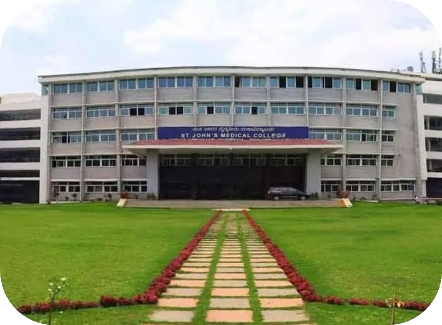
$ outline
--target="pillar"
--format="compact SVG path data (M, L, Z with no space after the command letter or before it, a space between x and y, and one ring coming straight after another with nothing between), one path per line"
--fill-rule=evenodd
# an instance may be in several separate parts
M157 150L148 150L147 152L146 159L147 177L148 187L148 191L149 193L153 193L158 199L159 195L159 151Z
M306 193L313 193L317 192L319 195L321 192L321 154L319 150L311 150L307 156L306 169Z

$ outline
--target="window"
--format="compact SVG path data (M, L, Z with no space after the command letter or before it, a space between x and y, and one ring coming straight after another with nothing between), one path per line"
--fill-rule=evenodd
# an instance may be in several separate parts
M53 84L54 94L67 94L78 93L82 93L83 89L83 84L81 83L65 83L61 84Z
M411 84L407 83L398 83L398 92L401 93L411 93Z
M171 154L167 155L161 155L160 158L160 162L162 166L190 166L192 163L192 159L190 155L182 154Z
M85 183L86 187L86 192L89 193L114 193L118 192L118 186L117 181L97 182L90 181Z
M382 155L381 160L381 166L389 167L393 167L394 166L394 162L395 158L394 156L386 155Z
M147 186L147 181L145 180L141 180L137 181L123 181L122 184L123 191L126 191L132 193L143 193L147 192L148 187Z
M416 84L416 94L418 95L422 94L422 85L420 84Z
M395 112L396 110L394 106L383 106L382 114L383 118L395 118Z
M146 166L146 158L144 157L139 157L135 155L122 155L121 158L121 164L123 167L134 166Z
M378 110L376 106L375 105L359 104L347 104L346 113L347 116L362 116L377 117L378 115Z
M127 129L121 131L121 141L132 141L149 140L153 140L155 137L155 133L154 129L137 129L127 130Z
M150 104L138 104L120 105L120 115L123 116L143 116L154 115L154 105L149 103Z
M154 78L139 78L138 80L137 78L137 83L138 89L145 89L154 88Z
M241 114L248 115L246 114L255 115L261 115L266 114L267 110L267 108L266 103L236 103L235 106L235 113L237 114Z
M305 164L305 160L303 156L301 156L290 154L272 154L274 155L270 155L270 166L302 166Z
M86 110L86 114L87 118L91 118L108 117L113 117L116 115L115 112L115 106L94 106L92 107L87 107Z
M269 82L270 80L270 88L304 88L304 77L302 76L298 76L294 77L294 76L290 77L282 76L271 76Z
M55 157L51 157L51 167L54 168L74 168L81 167L81 156L53 156Z
M197 157L196 162L197 166L229 166L230 162L230 158L229 155L225 154L202 154ZM175 163L175 166L178 166L177 161L173 162L172 160L170 163Z
M346 81L346 88L349 90L361 90L378 91L378 80L370 79L351 78L347 78Z
M309 106L309 115L341 115L342 111L341 104L337 103L310 103Z
M137 88L137 84L136 79L123 79L119 81L119 88L122 90L132 90Z
M112 130L101 130L97 131L87 131L86 134L86 142L115 142L116 140L116 131Z
M347 155L347 160L346 162L347 166L377 166L377 156L375 155Z
M396 180L392 181L382 181L381 184L381 191L384 192L390 192L411 191L415 191L415 181L409 180Z
M158 86L161 88L175 88L175 77L159 77L158 80Z
M399 93L411 93L411 84L409 83L402 83L394 81L383 81L383 90L384 92Z
M304 115L305 113L305 108L303 103L272 103L271 106L271 114L280 114L287 115L285 114L294 115Z
M80 119L82 116L82 111L81 107L70 107L68 108L53 108L52 111L52 118L55 119Z
M87 85L87 91L90 92L99 92L114 91L114 81L112 80L108 80L110 81L104 81L88 82Z
M188 88L193 86L193 77L177 77L177 87L180 88Z
M80 192L80 182L53 182L52 185L52 193L76 193Z
M88 155L90 156L85 156L85 166L88 167L116 167L116 155Z
M375 181L347 181L346 188L347 191L354 192L374 192L375 190Z
M240 88L251 88L249 87L256 88L265 88L266 86L266 78L264 77L250 77L246 76L248 77L235 77L235 87Z
M44 96L48 95L49 93L49 86L45 84L42 84L41 89L41 95Z
M377 131L371 130L347 130L346 138L348 142L349 141L370 142L377 142Z
M432 94L423 94L423 101L424 103L433 104L442 104L442 95Z
M202 77L198 77L198 87L231 87L231 77L229 76L200 76Z
M52 134L52 143L65 143L63 144L72 143L80 143L81 141L81 132L55 132L53 133Z
M159 115L188 115L193 113L193 104L191 103L178 103L174 104L160 104L158 109Z
M310 129L310 131L309 138L319 140L319 139L335 141L342 141L342 130L336 129Z
M231 112L231 104L229 103L198 103L198 114L202 115L225 114L230 114Z
M394 142L395 131L382 131L382 142Z
M342 164L342 155L329 155L322 158L321 159L321 165L324 166L341 166Z
M309 76L308 79L308 87L311 88L315 88L334 89L342 89L342 78L336 77L325 77L313 76Z
M324 193L328 193L339 192L341 187L341 181L321 181L321 192Z

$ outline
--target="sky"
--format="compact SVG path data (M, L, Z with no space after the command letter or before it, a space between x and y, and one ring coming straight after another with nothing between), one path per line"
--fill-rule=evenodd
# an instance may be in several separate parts
M428 70L431 65L431 51L440 48L440 38L429 19L416 8L398 1L390 0L307 0L170 0L164 1L138 0L47 0L28 8L17 16L7 29L0 46L0 94L15 92L40 92L37 75L124 69L175 66L218 65L337 67L383 70L404 69L409 66L419 69L419 52L423 50Z

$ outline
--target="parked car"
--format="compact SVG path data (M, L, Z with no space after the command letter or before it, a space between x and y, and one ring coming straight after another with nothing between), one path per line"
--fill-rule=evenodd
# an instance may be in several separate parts
M268 191L267 195L268 199L276 200L285 199L293 199L304 200L310 198L310 195L307 193L291 187L271 187Z

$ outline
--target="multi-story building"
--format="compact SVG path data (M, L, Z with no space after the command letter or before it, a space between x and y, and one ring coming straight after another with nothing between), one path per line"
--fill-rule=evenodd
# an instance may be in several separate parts
M419 122L422 123L422 127L419 128L421 141L421 162L424 185L426 192L426 196L436 198L442 198L442 75L438 74L419 74L427 80L422 86L422 96L418 96L418 107L420 114Z
M32 93L26 93L22 94L7 94L0 96L0 202L20 202L35 203L39 202L40 152L41 145L40 134L40 96Z
M421 76L395 72L323 68L181 67L114 71L39 77L42 88L42 130L43 138L42 156L43 168L41 172L40 203L53 199L54 193L70 199L74 193L81 199L110 194L115 196L123 190L142 196L152 193L161 198L263 198L269 186L293 186L309 192L318 192L324 197L334 197L339 190L352 191L351 196L370 199L375 195L384 199L408 199L424 194L420 155L422 143L419 139L418 87L426 80Z

